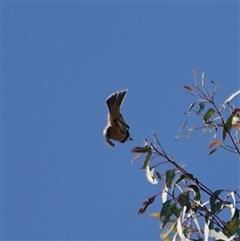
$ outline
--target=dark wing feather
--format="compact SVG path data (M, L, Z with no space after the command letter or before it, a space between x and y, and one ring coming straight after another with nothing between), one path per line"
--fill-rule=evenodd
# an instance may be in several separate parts
M110 126L106 126L104 129L103 133L105 142L110 146L114 147L115 146L113 142L110 141L109 137L109 133L108 133L111 127Z

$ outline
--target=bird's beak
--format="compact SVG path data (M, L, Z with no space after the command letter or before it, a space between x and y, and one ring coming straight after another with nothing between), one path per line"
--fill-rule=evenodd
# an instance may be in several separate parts
M130 138L131 141L134 141L132 140L134 139Z

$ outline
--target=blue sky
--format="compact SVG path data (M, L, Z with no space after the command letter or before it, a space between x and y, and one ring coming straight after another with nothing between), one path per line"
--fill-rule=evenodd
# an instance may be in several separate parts
M195 133L192 140L181 139L175 143L174 137L187 117L183 113L194 99L183 90L183 85L191 85L194 81L192 70L195 69L200 76L204 70L207 81L212 79L221 86L216 99L219 106L231 93L239 89L239 2L214 2L76 2L9 2L1 2L2 22L2 67L2 153L1 166L2 216L1 223L3 240L52 240L56 239L81 240L150 240L159 239L159 225L156 220L148 218L149 214L160 210L160 198L141 216L136 215L138 210L146 199L160 191L162 186L153 186L147 182L144 172L140 168L143 160L138 160L132 167L131 162L134 156L130 151L134 147L142 145L144 137L152 141L151 130L154 129L166 150L178 162L186 162L188 171L193 173L196 177L213 190L222 188L235 189L239 186L239 161L238 157L220 150L212 156L207 156L210 137L203 138L201 132ZM123 144L116 144L115 148L108 147L103 140L102 131L106 123L107 109L105 101L110 94L121 89L129 89L122 110L125 120L131 127L130 132L134 141ZM196 118L189 121L194 125L201 122Z

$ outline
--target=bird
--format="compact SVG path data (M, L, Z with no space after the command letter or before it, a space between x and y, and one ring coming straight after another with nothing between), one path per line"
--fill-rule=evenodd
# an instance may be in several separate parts
M128 141L133 140L130 135L129 131L130 127L126 123L120 111L121 106L128 91L129 90L122 90L111 95L106 99L106 103L109 111L108 118L107 117L108 122L106 126L103 131L104 141L105 139L106 144L113 147L115 146L113 142L110 139L117 141L121 143L124 143Z

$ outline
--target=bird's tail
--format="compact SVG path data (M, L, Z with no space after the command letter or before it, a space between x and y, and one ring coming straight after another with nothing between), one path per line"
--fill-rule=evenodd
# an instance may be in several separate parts
M129 90L122 90L124 91L117 92L113 94L107 98L106 102L108 106L110 114L112 114L112 112L117 112L115 111L119 112L120 110L120 108L124 100L125 96L128 91Z

